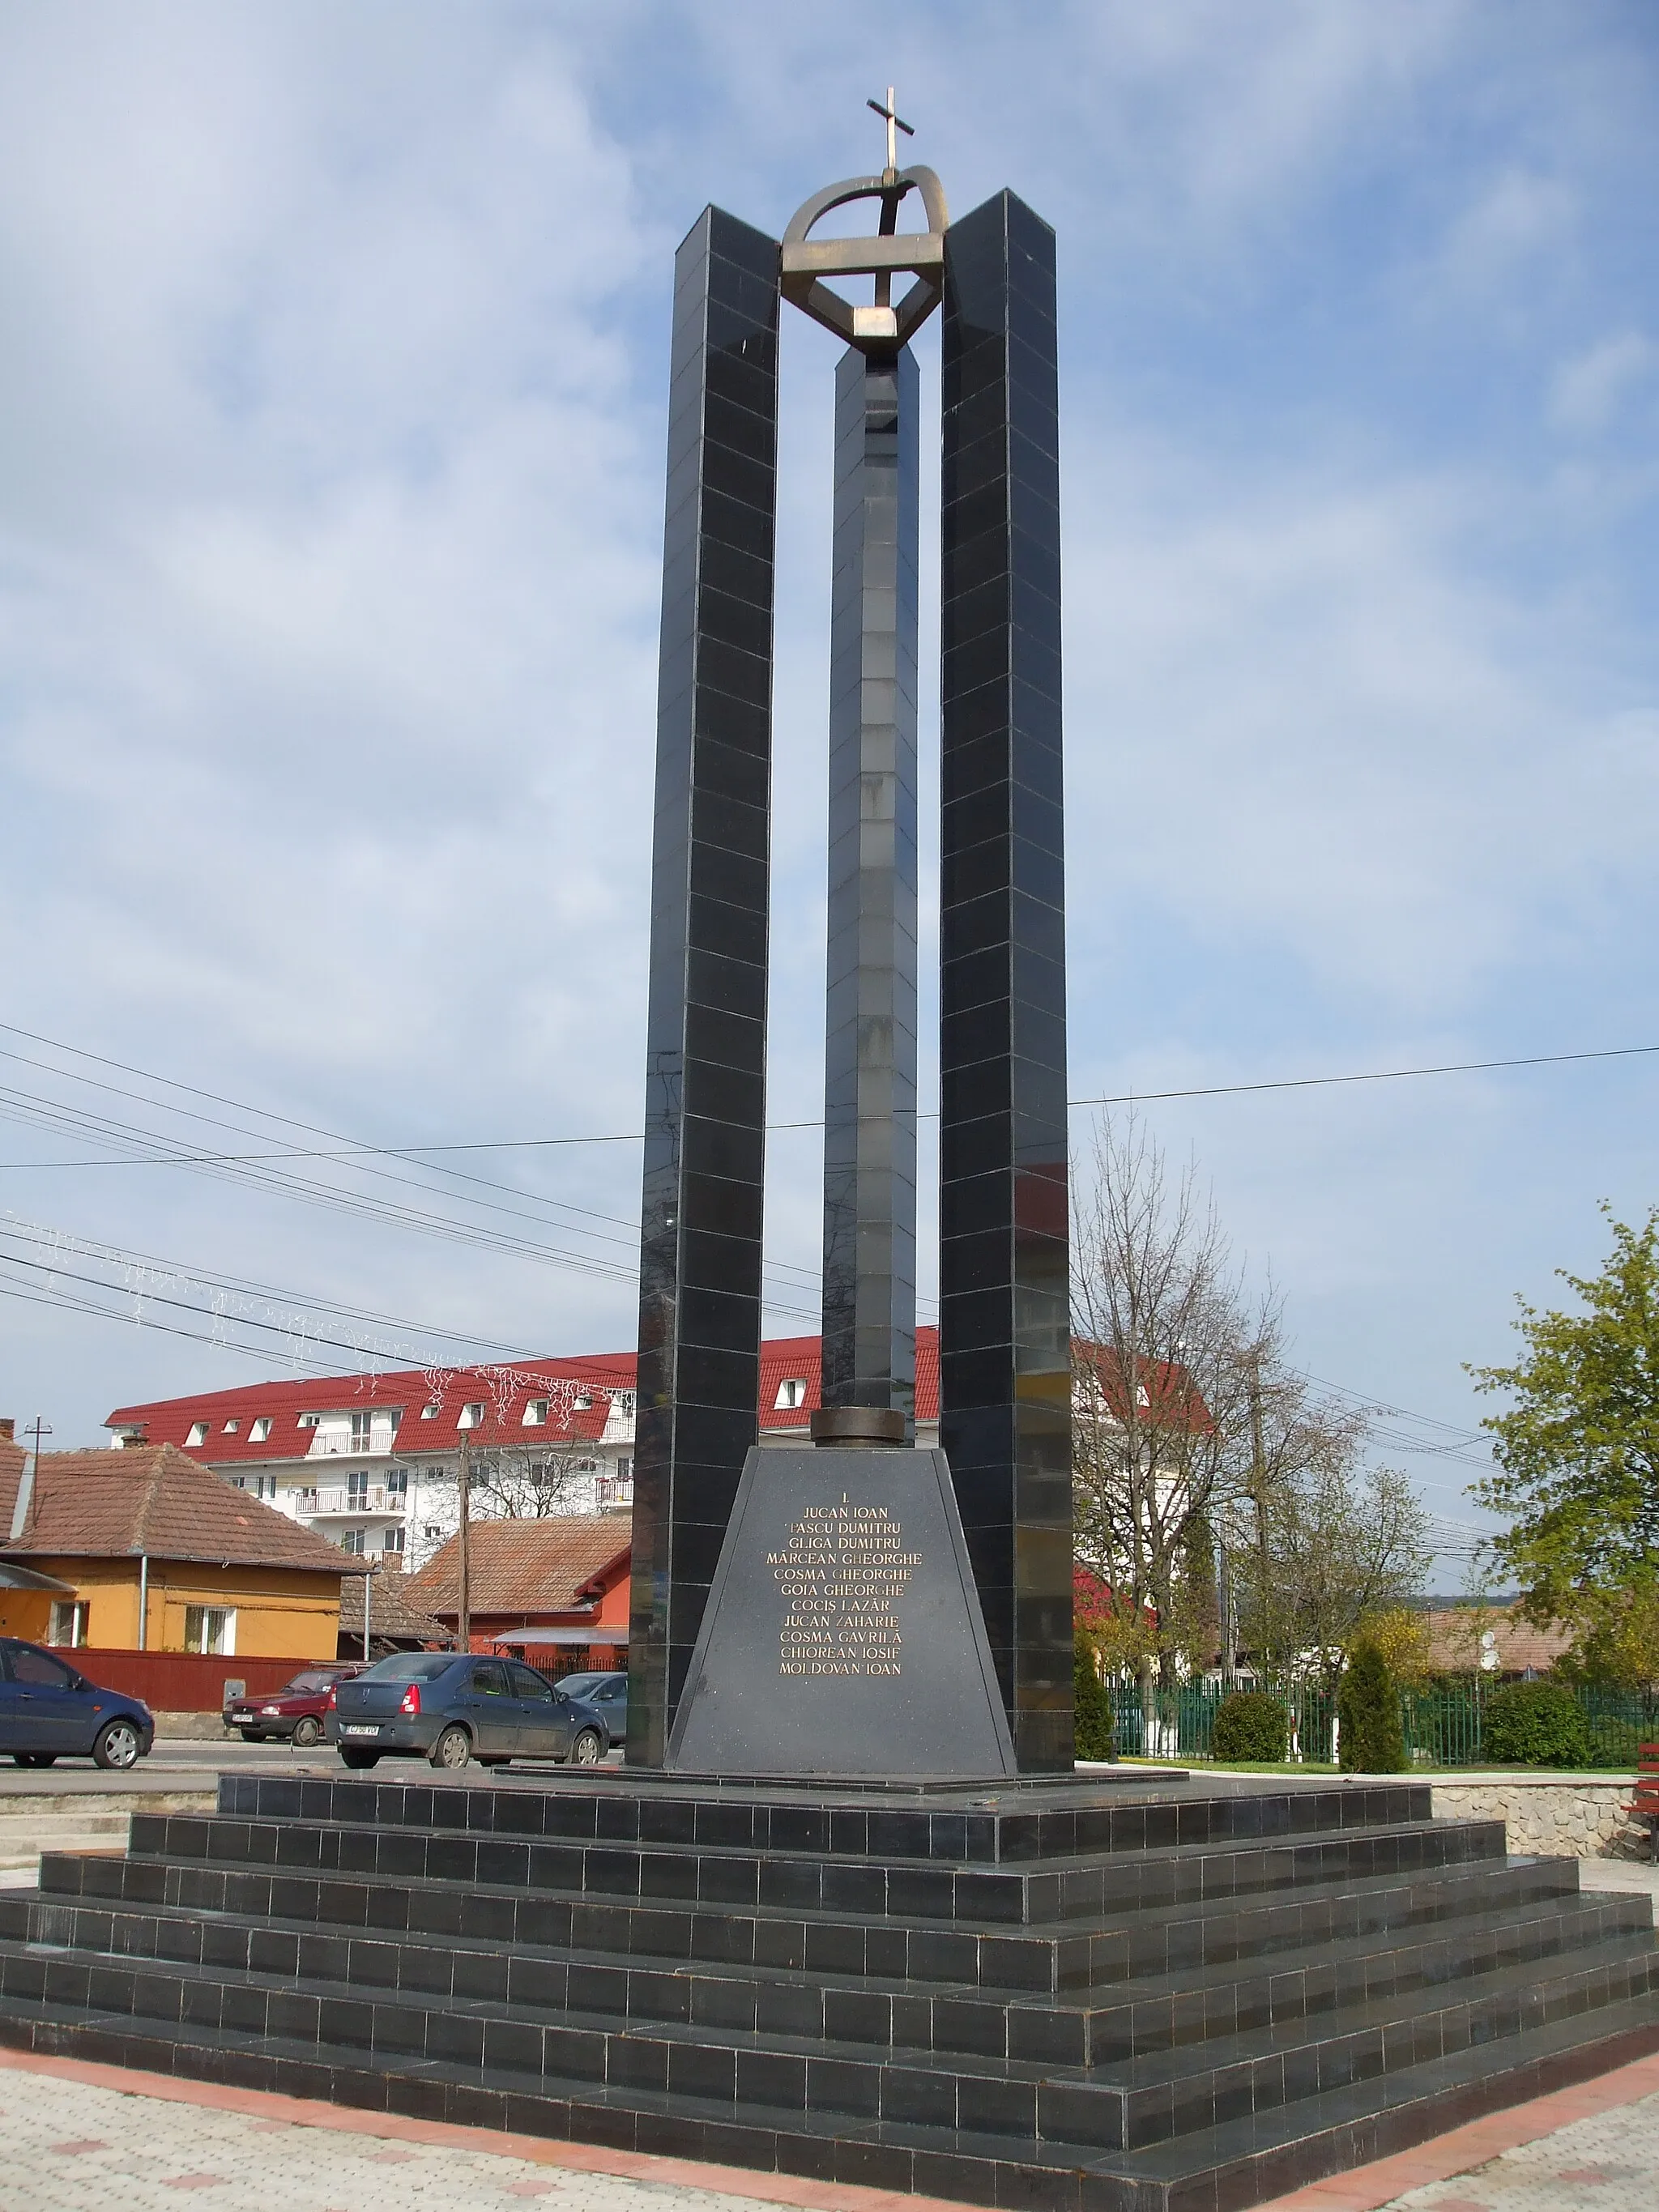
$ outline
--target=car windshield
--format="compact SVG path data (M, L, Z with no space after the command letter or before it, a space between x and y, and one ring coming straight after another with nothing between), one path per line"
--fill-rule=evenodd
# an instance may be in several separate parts
M396 1654L378 1662L352 1679L356 1682L406 1683L433 1680L456 1665L458 1655L451 1653Z
M574 1696L585 1696L597 1684L605 1679L602 1674L590 1673L571 1673L555 1677L555 1687L566 1694Z
M334 1674L314 1671L301 1672L284 1686L278 1695L302 1695L326 1692L338 1677Z

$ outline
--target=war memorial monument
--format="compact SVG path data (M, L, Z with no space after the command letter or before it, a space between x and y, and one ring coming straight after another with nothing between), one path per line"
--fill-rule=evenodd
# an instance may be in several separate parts
M225 1773L212 1817L137 1814L124 1857L46 1853L37 1889L0 1893L0 2043L359 2106L1033 2212L1228 2212L1659 2047L1659 1958L1645 1896L1579 1893L1576 1861L1508 1857L1501 1821L1434 1820L1425 1781L1202 1777L1073 1765L1056 269L1053 232L1010 191L954 220L931 170L900 167L890 91L884 167L813 195L776 239L711 206L680 247L675 274L653 890L629 1723L625 1765L453 1779ZM810 314L847 342L836 375L823 1234L823 1389L810 1449L757 1449L765 1091L778 319L786 308ZM908 341L938 310L942 362L940 1447L914 1446L919 378ZM814 237L832 209L878 210L866 237Z

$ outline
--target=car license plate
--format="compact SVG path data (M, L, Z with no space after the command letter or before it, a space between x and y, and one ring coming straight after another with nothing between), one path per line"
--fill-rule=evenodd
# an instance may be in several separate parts
M378 1736L380 1730L378 1724L349 1724L342 1730L344 1735L351 1736Z

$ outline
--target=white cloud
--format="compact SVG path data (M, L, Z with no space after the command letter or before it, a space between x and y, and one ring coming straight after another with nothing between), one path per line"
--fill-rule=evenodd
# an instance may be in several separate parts
M1628 331L1605 338L1563 364L1554 375L1551 394L1551 418L1563 429L1580 434L1597 433L1605 428L1636 389L1651 380L1659 362L1659 347L1640 332Z

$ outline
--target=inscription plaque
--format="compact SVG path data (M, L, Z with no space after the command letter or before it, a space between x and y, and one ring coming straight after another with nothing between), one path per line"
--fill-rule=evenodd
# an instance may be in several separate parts
M939 1451L835 1449L758 1448L750 1452L668 1753L670 1769L740 1775L908 1775L980 1779L1012 1775L1014 1759L946 1463Z

